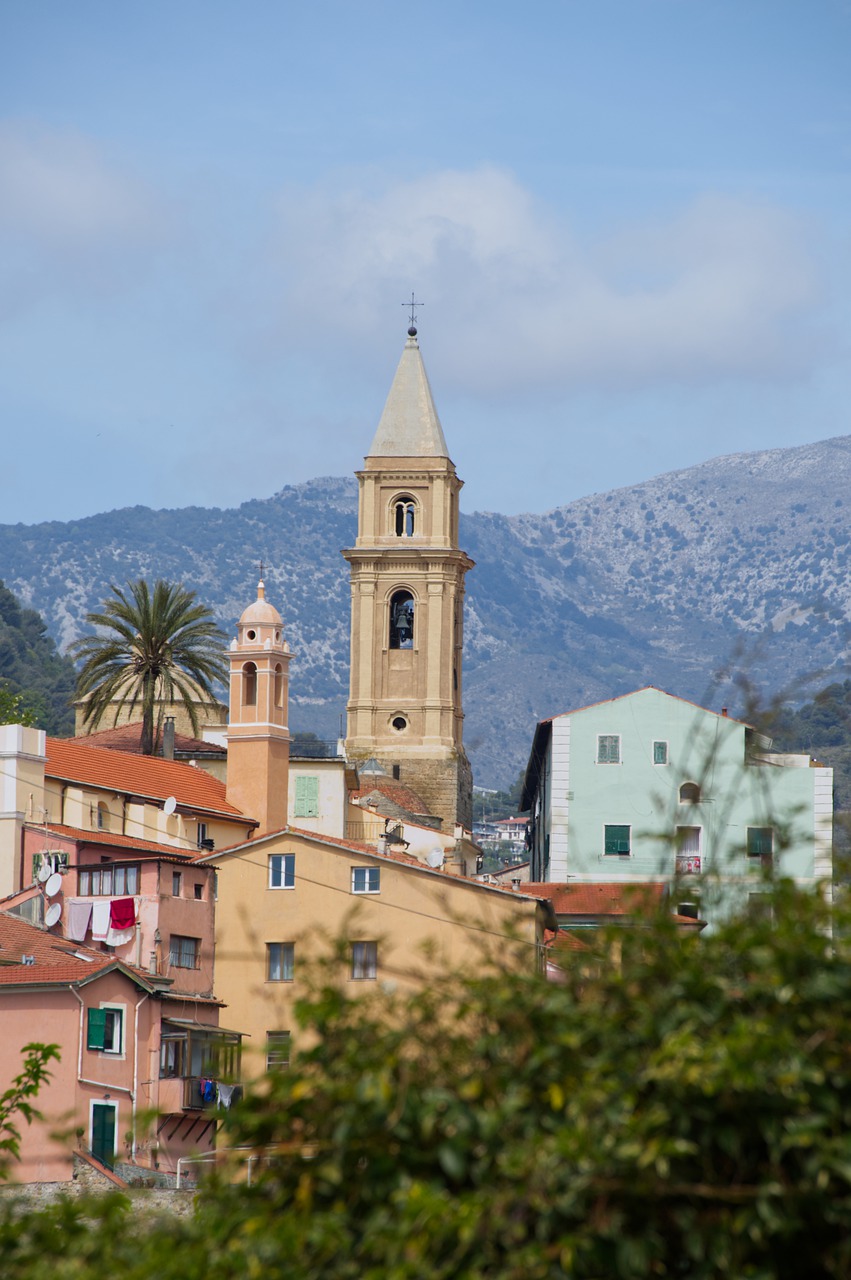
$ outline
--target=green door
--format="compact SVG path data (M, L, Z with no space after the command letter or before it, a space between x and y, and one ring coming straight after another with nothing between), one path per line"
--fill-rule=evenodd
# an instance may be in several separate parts
M111 1169L114 1163L115 1153L116 1107L111 1104L94 1103L92 1107L92 1127L91 1150L94 1157Z

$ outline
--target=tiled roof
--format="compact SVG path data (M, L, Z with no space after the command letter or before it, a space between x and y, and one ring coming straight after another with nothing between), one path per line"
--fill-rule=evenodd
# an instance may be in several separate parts
M130 723L110 729L100 730L85 735L82 741L89 745L136 754L142 754L141 747L142 723ZM227 749L219 744L198 739L175 732L175 750L180 753L193 754L208 754L216 756L226 757Z
M383 796L413 816L429 815L429 807L418 793L400 782L382 777L369 782L367 786L350 793L352 799L361 799L369 802L370 798L375 795Z
M203 770L187 764L86 745L82 739L60 739L48 737L46 776L155 800L164 800L171 796L175 797L179 806L227 817L243 818L247 822L253 821L226 800L226 785Z
M140 853L149 853L184 860L190 860L195 857L196 848L186 849L99 830L91 831L58 824L46 826L42 824L24 824L28 829L43 832L47 835L73 840L80 844L93 844L131 850Z
M120 967L138 980L144 980L143 972L116 960L115 956L74 943L6 912L0 910L0 986L9 987L19 985L28 986L58 983L65 985L90 979L95 975L115 967ZM22 956L33 957L33 964L22 964Z
M549 898L557 915L584 915L621 916L656 910L668 892L665 884L595 883L526 882L522 887L522 893L541 898Z

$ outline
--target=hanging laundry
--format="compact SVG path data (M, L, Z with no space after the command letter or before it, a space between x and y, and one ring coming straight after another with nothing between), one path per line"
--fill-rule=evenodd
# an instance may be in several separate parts
M110 900L104 899L95 901L92 905L92 936L95 941L106 941L110 925Z
M202 1078L201 1083L201 1095L203 1103L215 1103L217 1099L217 1085L215 1080L206 1078Z
M110 924L113 929L120 930L130 929L136 924L135 902L132 896L110 900Z
M233 1096L237 1086L233 1085L218 1084L218 1101L220 1106L224 1109L230 1109L233 1100Z
M135 927L124 929L116 929L111 926L109 927L105 941L108 947L118 947L126 944L135 938Z
M85 900L70 899L68 903L67 936L71 941L84 942L92 916L92 902Z

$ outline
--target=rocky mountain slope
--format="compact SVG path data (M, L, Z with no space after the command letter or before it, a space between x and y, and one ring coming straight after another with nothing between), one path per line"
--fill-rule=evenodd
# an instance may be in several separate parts
M767 695L785 689L800 701L845 671L851 598L848 568L851 539L851 436L796 448L729 456L538 514L513 517L480 512L462 517L461 544L478 564L468 578L465 671L466 739L480 783L508 786L525 760L536 719L651 683L710 706L744 709L743 676ZM0 576L28 604L43 613L52 634L63 647L83 630L85 612L99 603L108 586L142 574L180 579L198 590L228 632L253 593L259 560L265 561L268 594L282 609L297 658L292 670L292 726L336 737L347 691L349 593L346 567L338 552L356 536L355 480L328 478L285 488L269 500L247 502L235 510L128 508L74 522L0 526Z

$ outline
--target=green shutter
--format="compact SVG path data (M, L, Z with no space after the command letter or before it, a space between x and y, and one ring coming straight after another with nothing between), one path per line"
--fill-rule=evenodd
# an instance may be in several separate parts
M103 1050L105 1041L106 1017L107 1010L91 1008L88 1011L87 1044L87 1048Z
M770 857L773 852L773 828L748 828L747 837L747 852L750 857Z
M296 780L295 801L295 816L308 817L318 816L319 810L319 776L297 776Z
M667 741L657 741L653 743L654 759L654 764L661 765L667 764Z
M630 827L626 825L606 825L604 831L604 851L606 855L629 854L630 850Z

